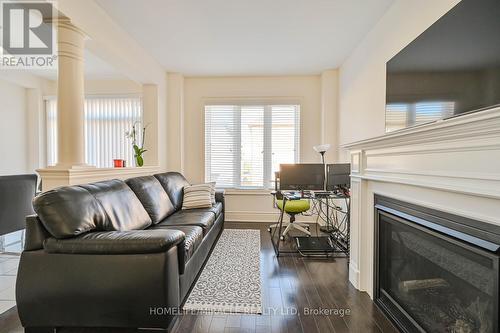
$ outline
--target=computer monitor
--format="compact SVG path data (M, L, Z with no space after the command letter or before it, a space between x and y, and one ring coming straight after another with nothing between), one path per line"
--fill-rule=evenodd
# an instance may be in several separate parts
M324 190L325 175L324 166L323 164L280 164L280 173L279 178L280 190Z
M341 163L337 164L327 164L327 190L331 191L340 188L350 188L350 172L351 172L349 163Z

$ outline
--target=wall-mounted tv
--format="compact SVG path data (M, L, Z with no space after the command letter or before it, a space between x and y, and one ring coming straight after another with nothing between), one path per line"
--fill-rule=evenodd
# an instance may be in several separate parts
M386 100L386 131L388 132L466 113L500 106L500 0L462 0L387 63Z

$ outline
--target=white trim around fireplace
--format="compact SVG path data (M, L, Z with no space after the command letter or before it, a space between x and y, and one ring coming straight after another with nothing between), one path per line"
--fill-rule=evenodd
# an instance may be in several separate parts
M373 202L374 194L379 194L397 199L490 223L500 224L500 107L432 123L349 144L342 146L350 151L351 159L351 260L349 272L351 282L356 288L366 291L373 297L373 287L374 211Z

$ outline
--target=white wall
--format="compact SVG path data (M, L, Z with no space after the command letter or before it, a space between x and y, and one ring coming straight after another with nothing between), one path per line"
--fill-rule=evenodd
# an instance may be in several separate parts
M31 172L28 164L27 123L28 122L26 100L26 88L17 85L0 79L0 156L0 175L17 174Z
M16 131L16 133L25 133L25 140L23 145L15 143L18 147L18 151L24 150L26 155L26 166L21 169L15 169L13 173L33 172L37 169L45 166L46 152L45 142L39 139L44 137L44 126L43 128L44 115L43 96L54 94L56 89L55 82L31 74L23 71L0 71L0 80L12 87L16 87L25 91L24 104L25 115L26 119L23 123L11 124L8 130ZM6 149L8 143L3 140L0 144L1 150ZM14 98L7 93L9 90L3 87L2 92L11 98ZM4 98L2 98L0 103L0 107L4 107Z
M379 22L367 35L346 60L340 68L339 89L339 141L340 145L385 134L385 100L386 62L390 59L455 5L460 1L458 0L396 0ZM338 157L342 160L348 161L348 156L342 149Z
M253 77L188 77L180 80L177 74L169 81L172 85L168 99L174 98L173 94L175 90L177 94L181 92L185 97L175 103L177 109L182 109L182 114L177 124L182 124L183 130L178 132L183 135L183 140L176 144L176 150L181 147L184 154L173 154L169 156L169 163L182 167L184 173L190 182L196 183L205 181L204 176L204 104L225 101L243 102L249 100L263 102L278 101L282 103L297 103L301 105L300 162L321 162L320 156L311 148L324 140L325 128L322 124L322 119L335 119L336 116L328 113L337 113L336 89L322 89L323 81L327 82L329 87L334 87L337 80L337 71L329 71L328 76L322 79L321 75L299 76ZM277 210L273 206L272 197L267 190L226 190L226 219L234 221L270 222L276 221ZM333 123L329 128L333 132L337 131ZM172 161L178 157L183 158L183 161ZM322 108L322 100L329 102ZM178 85L182 82L182 90ZM176 89L172 86L176 83Z
M266 101L273 100L285 102L299 102L301 106L301 124L300 156L301 162L316 162L320 161L319 155L311 148L321 142L321 83L320 76L285 76L283 77L231 77L185 78L184 87L184 142L185 152L190 152L184 154L184 173L193 182L204 182L204 104L229 99L237 101L244 101L249 99Z

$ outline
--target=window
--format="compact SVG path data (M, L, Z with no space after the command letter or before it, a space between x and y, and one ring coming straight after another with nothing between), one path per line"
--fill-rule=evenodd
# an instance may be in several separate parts
M113 166L113 159L122 159L126 160L129 166L133 165L134 155L131 145L130 139L125 137L125 132L128 131L135 122L142 122L142 102L140 98L136 97L86 97L84 106L85 118L85 160L87 164L102 168ZM54 99L47 99L46 103L47 165L49 166L57 164L57 101Z
M206 105L205 110L205 177L207 181L215 181L219 187L249 188L271 188L274 172L279 170L279 163L296 163L299 159L299 119L300 109L299 105Z

